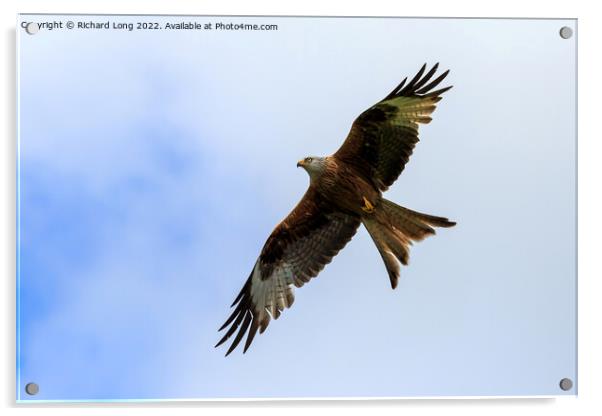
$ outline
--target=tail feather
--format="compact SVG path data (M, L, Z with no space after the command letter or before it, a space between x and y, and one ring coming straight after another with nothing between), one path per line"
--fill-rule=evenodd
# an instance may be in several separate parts
M410 218L433 226L449 228L457 224L455 222L451 221L444 217L435 216L426 214L411 210L407 208L398 205L392 202L387 200L383 200L383 205L386 211L397 218Z
M402 264L407 265L409 261L409 245L412 245L411 240L406 237L403 233L395 229L391 229L386 232L382 233L383 238L385 243L395 257L400 260Z
M435 230L431 227L451 227L456 224L446 218L420 213L400 206L390 201L383 199L373 215L365 216L362 220L381 255L386 267L393 290L397 287L400 270L399 263L407 266L409 259L409 247L413 241L420 241L430 235L435 235Z
M385 241L384 235L386 230L380 226L376 221L371 218L366 218L362 221L374 242L382 258L389 276L392 288L394 290L397 286L399 277L400 269L398 258L394 255L389 246Z
M456 223L448 220L447 218L425 214L405 208L383 198L382 203L382 208L385 214L384 220L396 229L400 229L410 238L415 241L420 241L430 235L435 235L435 230L431 227L453 227Z

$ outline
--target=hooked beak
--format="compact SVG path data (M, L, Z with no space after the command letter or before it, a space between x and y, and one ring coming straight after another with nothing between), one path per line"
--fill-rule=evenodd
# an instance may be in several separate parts
M298 161L296 166L299 167L304 167L305 163L304 159Z

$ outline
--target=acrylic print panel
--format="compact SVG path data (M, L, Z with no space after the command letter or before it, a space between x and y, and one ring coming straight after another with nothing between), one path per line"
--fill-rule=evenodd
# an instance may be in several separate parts
M576 395L576 20L48 15L18 16L18 318L17 397L19 401L92 401L172 399ZM280 305L283 313L242 353L247 337L228 357L224 357L238 331L220 347L213 348L230 326L218 333L242 287L240 326L264 324ZM451 70L436 88L418 80L375 107L404 77L412 78L426 62L424 75L438 61L439 67L431 79ZM342 145L355 118L368 108L355 131L354 143L337 161L351 170L345 176L324 159L303 157L332 154ZM428 236L431 225L438 233L413 244L395 290L370 232L376 237L394 275L395 255L403 259L409 241ZM280 228L256 264L268 236L304 195L310 180L304 169L314 175L313 190L299 215ZM379 190L391 184L383 197L411 210L448 218L455 226L404 211L379 199ZM320 265L360 226L356 234L321 272ZM398 180L394 180L414 142L417 125L421 137ZM294 289L295 304L287 307L290 286ZM294 287L318 272L303 288ZM427 95L452 84L452 90Z

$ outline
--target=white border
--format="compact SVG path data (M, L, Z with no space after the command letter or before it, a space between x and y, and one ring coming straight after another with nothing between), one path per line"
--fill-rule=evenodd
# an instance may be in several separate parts
M442 410L449 414L507 414L509 410L525 410L532 414L592 414L601 410L602 402L600 377L602 348L598 317L602 315L600 303L602 272L599 261L598 233L602 231L600 179L602 175L600 162L602 137L599 124L600 70L599 39L602 39L600 20L594 2L561 2L557 1L535 2L509 0L497 3L462 0L451 1L433 0L427 2L331 1L280 2L276 1L212 1L198 2L179 0L168 2L154 0L138 1L18 1L5 0L1 3L3 28L3 98L0 125L4 130L2 174L2 223L0 227L4 232L0 251L4 268L4 312L2 322L3 353L1 387L4 405L11 415L17 405L22 415L43 407L48 414L123 414L124 409L131 413L163 414L168 406L174 412L198 414L198 407L218 413L243 410L251 414L282 413L282 407L287 407L286 414L307 413L308 408L332 411L333 407L347 408L349 414L362 414L374 410L399 414L399 407L429 415ZM376 400L372 398L340 401L314 400L273 401L183 402L88 404L56 404L16 405L14 397L15 317L14 301L15 287L15 152L15 108L14 29L16 12L57 12L82 13L215 14L331 15L501 17L517 17L532 16L552 18L579 18L579 28L579 182L579 399L572 397L520 399L494 397L487 400L468 398L420 398Z

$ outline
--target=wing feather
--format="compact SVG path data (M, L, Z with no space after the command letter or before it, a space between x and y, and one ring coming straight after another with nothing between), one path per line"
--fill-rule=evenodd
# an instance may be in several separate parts
M381 191L385 191L400 175L409 159L418 140L418 125L430 122L437 103L441 100L441 95L452 87L450 86L433 91L445 78L450 71L446 71L431 81L438 69L438 64L434 65L425 75L426 63L407 84L403 81L384 99L362 113L354 122L346 140L333 156L352 165Z
M248 334L244 345L243 354L249 348L257 332L263 333L272 319L278 319L282 311L291 306L294 301L293 287L301 287L321 271L354 235L362 219L335 210L322 200L316 190L310 187L302 199L292 212L276 227L266 242L249 277L233 304L234 310L220 329L220 331L230 326L215 347L222 344L236 333L235 337L226 354L230 354L240 343L245 333Z

